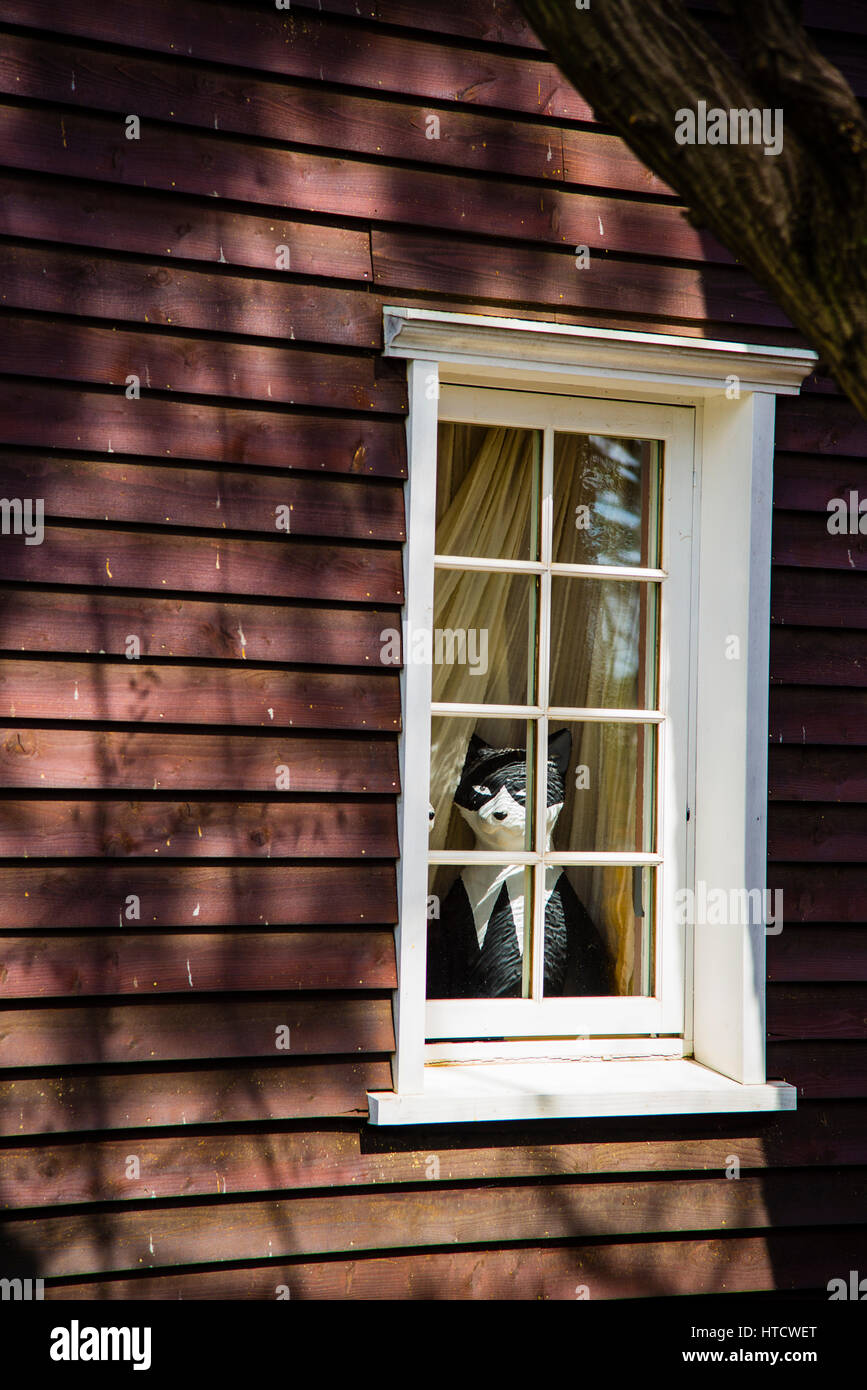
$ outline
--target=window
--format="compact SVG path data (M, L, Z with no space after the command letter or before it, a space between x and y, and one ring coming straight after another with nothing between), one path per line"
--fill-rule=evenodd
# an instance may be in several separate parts
M399 970L395 1091L371 1095L371 1120L381 1123L547 1115L792 1107L794 1088L764 1080L764 917L717 921L694 910L709 885L731 890L736 903L764 894L771 472L774 392L797 390L813 354L418 310L385 310L387 351L410 358L407 607L404 634Z

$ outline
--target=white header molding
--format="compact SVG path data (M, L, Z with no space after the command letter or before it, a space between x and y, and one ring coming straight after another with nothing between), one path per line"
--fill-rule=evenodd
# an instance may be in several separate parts
M550 322L402 307L384 306L385 356L435 360L478 369L471 373L461 372L461 378L489 379L511 369L527 375L551 371L571 381L593 383L623 381L646 388L649 383L687 389L690 393L725 392L728 378L737 376L740 390L797 395L803 378L814 368L819 358L813 350L748 344L666 334L652 334L569 325L555 325Z

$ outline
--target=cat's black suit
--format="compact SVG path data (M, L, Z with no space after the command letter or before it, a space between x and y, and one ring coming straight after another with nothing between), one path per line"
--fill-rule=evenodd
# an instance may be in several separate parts
M428 923L427 998L468 998L521 997L522 986L522 964L507 886L504 882L488 922L480 951L472 909L463 880L458 876L443 901L440 920ZM557 881L545 908L545 997L606 995L612 992L608 954L593 923L564 872Z

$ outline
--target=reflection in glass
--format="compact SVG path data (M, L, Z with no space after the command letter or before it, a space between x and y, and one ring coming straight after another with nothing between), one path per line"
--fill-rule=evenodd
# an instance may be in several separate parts
M571 888L585 905L590 918L597 926L612 966L611 994L649 996L654 994L656 869L652 866L571 866L552 870L565 875ZM545 995L553 993L546 986Z
M657 676L656 672L658 584L651 582L571 578L554 575L551 582L551 670L550 703L556 707L647 709L656 707Z
M554 503L555 525L554 561L558 563L612 565L651 568L659 566L658 505L660 445L656 441L588 435L555 433L554 440Z
M567 728L571 735L571 753L565 777L568 796L553 833L553 849L570 852L655 852L655 769L657 731L655 725L595 722L569 722Z
M441 569L435 572L432 697L434 702L525 704L534 702L536 682L536 639L538 596L538 580L535 576Z
M494 426L441 422L438 428L436 546L437 554L526 561L538 559L538 499L541 463L541 435L538 431Z

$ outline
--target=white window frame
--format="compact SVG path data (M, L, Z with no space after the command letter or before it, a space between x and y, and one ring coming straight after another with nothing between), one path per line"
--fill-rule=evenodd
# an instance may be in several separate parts
M654 958L654 995L590 999L426 1001L426 1039L553 1036L682 1034L684 1023L684 930L675 924L675 890L687 881L692 826L687 821L690 664L677 660L677 649L690 651L690 595L693 494L694 412L691 408L447 385L440 392L438 420L486 423L543 432L541 559L521 566L527 574L571 574L623 582L660 582L659 702L656 707L632 710L550 709L546 716L541 706L431 705L430 667L422 668L428 694L407 707L406 784L427 787L430 777L431 715L474 713L480 717L529 718L537 716L539 765L547 763L547 732L550 722L606 718L655 725L658 731L656 799L659 841L655 852L556 852L547 857L559 864L645 864L657 867L654 922L665 923ZM652 439L664 445L661 567L657 569L556 564L545 552L551 545L548 499L553 486L553 433L557 431ZM433 597L419 586L406 605L408 632L424 626ZM515 563L451 557L434 559L436 568L516 569ZM437 863L491 862L491 854L442 851L427 857ZM421 902L422 868L404 856L403 873ZM533 853L502 855L503 863L539 863L541 843ZM534 938L540 941L543 900L536 880ZM537 806L537 840L544 842L544 812ZM544 959L535 953L536 993ZM680 747L667 747L671 730L678 730ZM544 669L548 655L543 637L539 659ZM423 611L413 611L413 601L424 602ZM449 1055L442 1045L436 1055Z
M666 855L686 855L686 883L765 890L771 507L775 394L795 394L817 358L807 351L399 307L384 308L386 355L408 359L406 615L411 631L433 627L434 529L437 427L441 393L450 385L498 389L509 424L508 390L570 396L563 418L575 419L584 396L596 422L607 402L613 428L588 431L667 439L666 458L683 445L680 406L693 412L695 483L689 502L692 557L689 719L694 786L668 786L660 806L667 818L691 805L688 836L659 845ZM765 925L697 925L678 940L667 920L663 928L663 983L678 979L679 998L548 1001L555 1039L501 1043L425 1043L425 1014L435 1018L438 1007L425 1001L426 924L418 915L427 890L431 667L405 661L401 677L403 706L412 736L401 739L398 989L395 995L394 1091L369 1094L371 1122L382 1124L553 1116L795 1108L795 1088L765 1078ZM511 1013L532 1001L484 1001L483 1009ZM663 514L683 525L683 496L668 499ZM615 421L652 418L654 428L613 427ZM740 640L740 659L729 659L731 635ZM581 1037L572 1033L575 1010L581 1010Z

